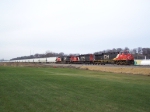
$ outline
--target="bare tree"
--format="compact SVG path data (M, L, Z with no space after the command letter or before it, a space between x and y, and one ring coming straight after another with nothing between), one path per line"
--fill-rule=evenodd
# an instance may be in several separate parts
M139 47L137 48L138 54L142 54L142 47Z
M112 52L116 52L118 51L114 48L113 47Z
M117 48L117 52L118 52L122 51L122 48Z
M130 50L127 46L126 48L125 46L124 51L129 51Z

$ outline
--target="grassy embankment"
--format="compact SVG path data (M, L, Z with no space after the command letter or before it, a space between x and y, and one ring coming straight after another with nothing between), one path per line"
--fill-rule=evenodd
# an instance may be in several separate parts
M121 74L112 73L108 73L93 71L75 69L63 68L45 68L23 67L0 67L0 112L43 112L41 111L48 112L72 112L70 111L77 112L150 112L150 76L133 75Z

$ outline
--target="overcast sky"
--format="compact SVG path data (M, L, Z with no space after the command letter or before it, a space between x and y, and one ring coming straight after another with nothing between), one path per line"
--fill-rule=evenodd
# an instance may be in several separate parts
M150 0L0 0L0 59L9 59L18 57L23 56L27 56L31 54L40 53L44 53L47 51L57 52L72 53L91 53L108 49L117 48L123 48L127 47L132 48L143 47L150 47Z

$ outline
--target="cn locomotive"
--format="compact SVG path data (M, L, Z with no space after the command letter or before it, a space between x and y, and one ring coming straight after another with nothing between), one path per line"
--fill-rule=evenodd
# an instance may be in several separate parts
M84 54L76 56L67 56L57 57L56 59L56 63L72 64L96 64L100 65L99 64L103 65L108 64L126 65L133 65L134 63L134 59L133 55L126 51L122 51L124 52L111 52L107 53L95 54Z

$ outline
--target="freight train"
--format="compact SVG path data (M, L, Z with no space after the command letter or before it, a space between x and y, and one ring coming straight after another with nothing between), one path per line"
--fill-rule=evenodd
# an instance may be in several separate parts
M76 56L73 55L69 56L54 57L42 58L25 59L14 60L6 61L9 62L22 62L39 63L54 63L59 64L57 63L62 64L91 64L95 65L95 64L99 65L99 64L103 65L108 64L127 65L133 65L134 63L134 59L133 55L126 51L122 51L124 52L113 52L97 54L83 54Z
M126 51L122 51L124 52L111 52L107 53L95 54L84 54L76 56L67 56L57 57L56 59L56 63L72 64L96 64L100 65L99 64L103 65L108 64L126 65L133 65L134 63L134 59L133 55Z

